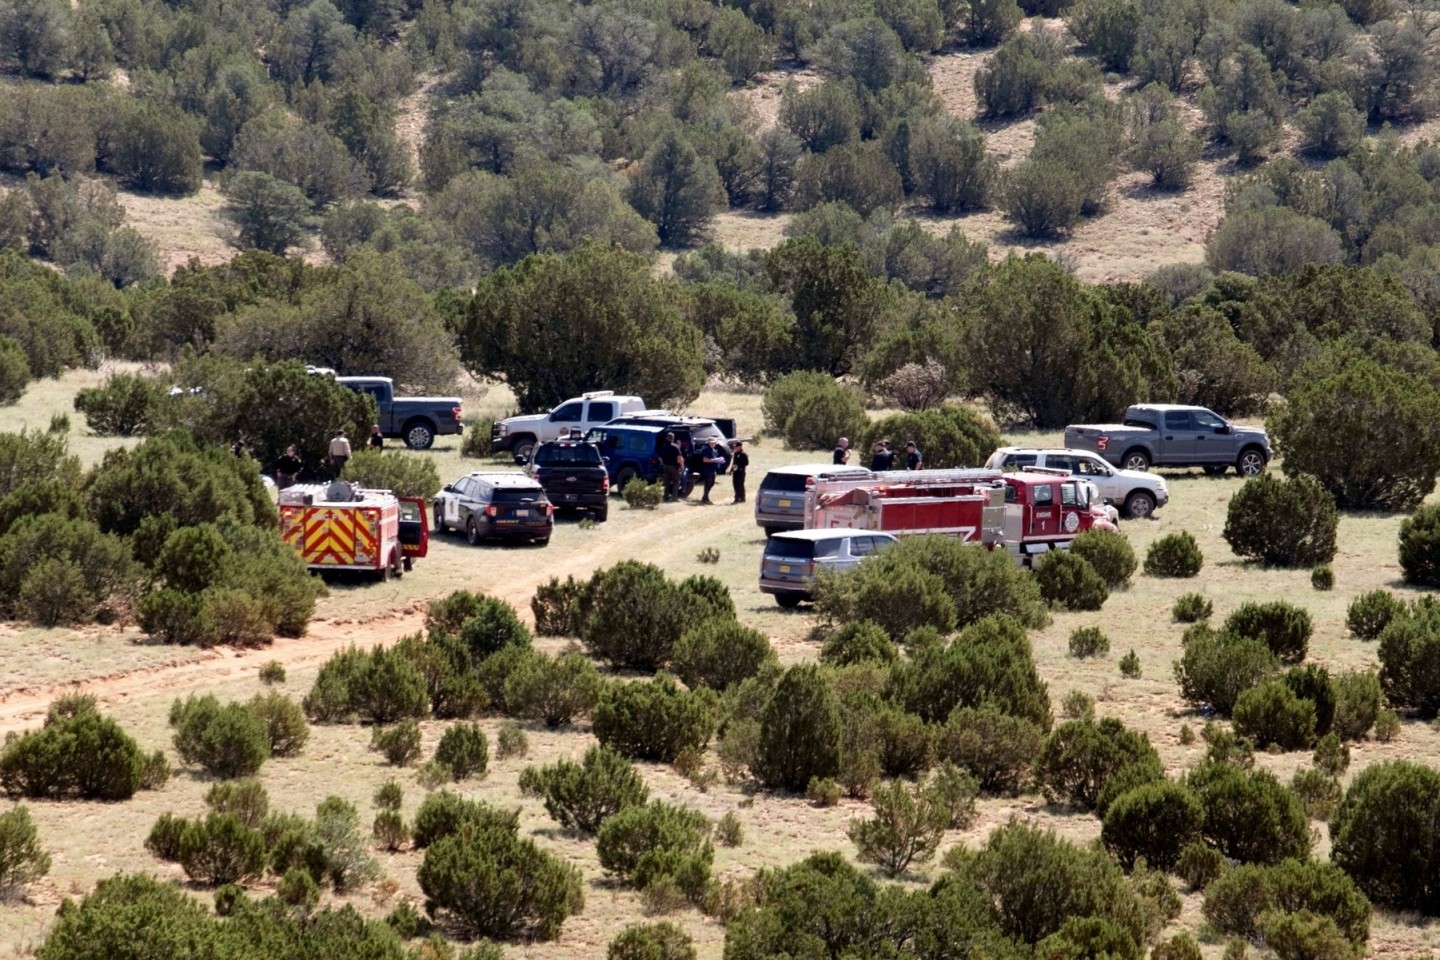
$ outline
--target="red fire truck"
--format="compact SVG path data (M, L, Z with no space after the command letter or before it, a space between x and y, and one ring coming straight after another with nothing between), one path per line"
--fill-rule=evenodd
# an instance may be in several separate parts
M1004 474L996 470L949 470L893 471L840 479L820 479L807 491L806 528L848 527L900 534L941 533L1007 550L1027 566L1034 555L1066 547L1076 534L1091 529L1117 529L1092 484L1061 471L1039 470Z
M371 572L380 580L389 580L412 568L414 560L427 554L429 529L426 520L426 504L423 498L399 498L390 490L370 490L342 480L324 484L293 485L279 492L280 530L285 541L295 548L312 570L342 570Z

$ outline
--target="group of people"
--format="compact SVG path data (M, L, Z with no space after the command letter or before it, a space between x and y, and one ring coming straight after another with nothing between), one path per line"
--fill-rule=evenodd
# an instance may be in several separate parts
M741 440L729 440L729 453L721 447L717 438L711 436L699 451L700 471L703 493L699 504L712 505L710 495L718 477L728 472L732 478L733 504L746 502L746 475L749 459ZM680 499L683 478L687 467L687 456L672 432L666 432L660 451L660 457L664 480L664 501L669 502Z
M882 439L874 445L869 466L870 471L880 472L896 469L895 459L897 454L891 450L889 439ZM923 470L923 457L915 441L906 441L905 447L904 470ZM851 452L849 438L840 437L833 452L833 464L838 465L848 464Z
M277 488L284 489L295 484L303 467L303 462L299 456L295 445L289 445L282 456L277 459L275 467ZM332 472L335 477L339 477L352 455L352 447L343 427L330 441L328 451ZM378 451L383 449L383 436L379 424L373 424L366 444L369 449Z

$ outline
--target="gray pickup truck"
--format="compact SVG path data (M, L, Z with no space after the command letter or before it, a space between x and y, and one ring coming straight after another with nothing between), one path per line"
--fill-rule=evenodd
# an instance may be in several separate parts
M1066 447L1094 451L1111 463L1128 470L1148 470L1152 466L1203 467L1208 474L1221 475L1232 465L1241 476L1250 477L1264 472L1271 457L1270 442L1264 429L1233 426L1211 411L1201 407L1163 404L1141 404L1128 407L1121 424L1085 424L1068 426L1064 433Z
M435 436L462 433L462 402L460 397L425 397L407 398L395 396L393 380L387 377L336 376L337 382L349 388L372 396L377 404L381 431L386 438L401 438L407 447L414 449L427 449L432 446Z

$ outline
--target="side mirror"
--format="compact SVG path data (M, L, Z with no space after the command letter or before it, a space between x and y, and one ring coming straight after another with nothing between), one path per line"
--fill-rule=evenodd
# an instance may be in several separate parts
M1221 425L1214 428L1214 433L1221 435L1227 435L1231 433L1231 427L1228 425Z
M442 492L451 493L455 492L454 486L450 484L446 484L443 488Z

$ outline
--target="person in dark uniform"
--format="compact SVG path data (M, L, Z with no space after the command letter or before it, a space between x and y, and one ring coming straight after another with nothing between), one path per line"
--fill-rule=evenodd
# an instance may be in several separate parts
M659 454L664 478L664 501L669 502L679 498L681 472L684 468L685 462L684 453L676 442L673 433L668 432L664 435Z
M923 469L923 458L914 440L906 442L906 470L918 470Z
M711 505L710 493L716 481L717 476L725 470L728 458L718 444L717 438L711 436L701 451L701 474L704 486L700 503L704 505Z
M842 465L847 464L850 454L848 437L840 437L833 452L833 464L838 465Z
M748 454L743 447L743 443L739 440L734 440L730 443L732 451L730 473L731 473L734 496L732 503L746 503L746 472L749 462Z
M869 469L876 472L893 470L894 453L889 449L888 440L880 440L875 444Z
M295 484L298 474L302 468L302 463L297 454L296 447L292 445L287 447L284 455L278 458L276 464L276 476L278 489L284 489Z
M383 449L383 436L379 424L373 424L371 430L367 445L369 449L378 451Z

